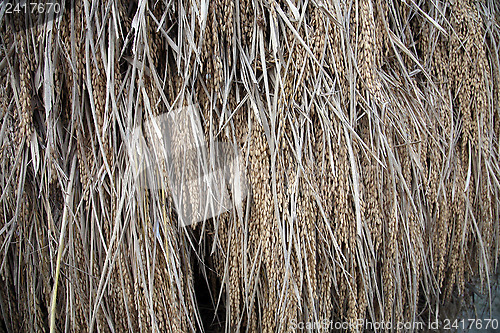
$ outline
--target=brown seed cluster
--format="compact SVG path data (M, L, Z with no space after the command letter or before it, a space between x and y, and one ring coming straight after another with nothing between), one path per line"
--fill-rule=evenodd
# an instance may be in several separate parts
M359 41L358 45L359 49L359 57L358 55L359 62L358 66L360 75L362 80L372 95L376 96L380 94L380 83L377 78L378 64L378 60L380 57L380 53L379 44L375 36L377 31L375 30L374 7L375 4L370 0L361 1L361 6L359 16L361 20Z
M31 139L31 134L33 133L32 114L32 98L31 83L32 79L31 74L32 70L29 54L34 51L28 49L29 42L26 31L20 31L16 33L16 45L18 49L18 54L23 56L19 56L19 77L20 87L19 100L18 121L19 121L18 125L19 130L18 134L17 145L21 144L23 139L27 143L29 143ZM20 22L16 23L20 25L24 24Z

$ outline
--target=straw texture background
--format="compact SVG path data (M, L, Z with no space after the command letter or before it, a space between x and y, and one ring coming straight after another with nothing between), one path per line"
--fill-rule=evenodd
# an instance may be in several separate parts
M478 292L488 296L490 280L498 265L500 198L500 7L495 1L289 0L179 0L173 1L71 0L60 17L3 14L0 29L0 331L13 332L189 332L193 331L294 332L298 322L346 321L399 322L429 321L455 315ZM179 227L167 180L156 190L144 190L134 174L127 137L149 119L195 103L198 107L207 146L226 141L241 150L250 190L240 214L233 210L188 227ZM158 167L159 176L165 180L165 168Z

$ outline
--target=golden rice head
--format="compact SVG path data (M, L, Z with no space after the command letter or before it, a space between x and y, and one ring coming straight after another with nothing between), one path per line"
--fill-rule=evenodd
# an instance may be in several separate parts
M251 220L249 223L249 243L256 247L259 243L259 239L262 239L262 251L261 255L264 268L268 277L268 284L264 286L269 294L269 301L261 304L263 313L262 325L264 330L274 330L275 325L274 316L277 306L278 298L276 297L275 288L278 276L273 259L273 246L277 246L276 241L276 224L273 215L273 202L270 185L270 160L267 141L264 131L258 120L252 112L252 127L250 149L250 168L249 177L251 185L253 202L252 207Z
M21 30L16 33L16 38L19 66L20 93L19 94L19 103L20 110L17 110L19 115L19 132L17 142L17 146L19 146L24 138L29 145L30 138L33 132L32 113L33 115L32 104L31 79L31 62L29 56L32 51L28 51L28 42L26 32L21 29ZM23 25L22 23L18 22L19 26Z
M95 106L97 126L97 133L100 137L105 151L104 152L109 164L112 164L112 151L111 151L108 133L109 127L105 130L105 122L109 121L107 118L105 106L106 99L107 83L101 52L96 53L97 66L91 66L91 78L94 102Z
M298 198L297 207L297 227L301 245L301 253L300 257L302 258L305 275L305 279L304 283L306 288L305 294L303 298L307 301L307 305L310 310L314 309L314 302L317 298L317 270L316 251L317 247L316 240L315 224L316 216L316 207L314 207L314 199L308 184L307 185L305 177L311 180L311 174L310 170L306 169L305 175L299 179L299 186L298 193L301 193ZM310 317L306 317L308 321L315 320L311 311Z
M254 17L253 12L254 12L252 3L248 0L243 0L239 2L240 4L240 17L241 33L241 37L243 42L249 43L252 36L253 30L253 24L252 17Z
M457 33L450 36L451 58L451 72L455 73L453 82L453 86L458 95L458 102L463 118L464 134L462 144L466 145L469 141L473 147L477 146L478 132L476 118L483 109L486 102L483 78L486 66L486 58L482 39L481 26L477 24L480 20L477 10L475 6L471 6L468 1L456 1L452 6L452 13L451 22L454 29ZM479 72L480 68L484 71Z
M360 16L361 20L360 25L360 35L359 46L358 65L361 78L370 93L376 96L380 94L380 83L377 77L378 65L381 51L377 48L379 45L375 37L376 32L375 27L374 10L372 0L361 0Z
M385 211L387 212L385 218L385 230L384 241L385 251L384 260L382 264L382 275L384 299L384 315L383 319L387 322L392 321L394 313L393 310L396 290L395 271L395 261L397 242L398 224L397 205L394 199L395 193L394 193L392 181L388 179L391 175L385 172L384 185L388 192L384 198Z
M448 271L449 277L444 289L444 297L449 298L455 286L458 288L459 295L462 294L464 285L465 251L462 251L462 245L463 233L468 234L467 230L464 230L465 224L465 215L467 211L466 204L467 196L470 196L470 190L464 193L465 189L466 172L465 165L460 160L465 158L462 156L457 164L456 176L457 182L457 189L452 206L452 219L454 233L449 244L450 248L450 256L448 259Z

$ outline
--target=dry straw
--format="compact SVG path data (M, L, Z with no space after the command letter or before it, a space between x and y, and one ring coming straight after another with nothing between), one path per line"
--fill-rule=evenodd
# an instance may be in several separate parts
M192 332L196 331L259 332L294 331L297 323L334 321L427 321L457 315L477 290L490 297L491 275L497 271L499 243L500 111L500 13L495 1L271 1L91 1L73 0L62 15L54 17L3 13L0 19L0 329L9 332L28 331L47 332ZM145 125L155 117L196 104L209 153L220 142L234 144L240 151L250 190L240 207L187 227L179 226L166 164L145 153L142 163L157 166L152 175L137 172L138 164L129 156L139 148L128 140L135 131L142 128L147 150L154 151L158 145ZM170 130L173 150L186 147L188 123L180 123ZM174 160L177 173L195 174L194 166ZM201 195L190 188L188 205L197 210Z

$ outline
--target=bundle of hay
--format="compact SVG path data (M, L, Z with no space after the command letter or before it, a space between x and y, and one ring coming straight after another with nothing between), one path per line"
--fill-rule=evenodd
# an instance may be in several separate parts
M14 12L16 1L2 1L0 15L0 170L0 328L4 331L96 332L285 331L307 328L329 331L336 322L363 324L346 327L352 331L370 330L368 324L427 323L453 316L471 300L471 284L489 296L490 278L498 266L500 198L500 10L493 0L405 1L358 0L344 1L247 0L185 1L66 0L59 9ZM171 175L193 175L201 150L212 167L215 147L222 144L238 152L248 190L239 203L221 210L202 209L205 192L191 181L179 197ZM197 127L203 139L190 147L196 159L159 158L155 134L167 135L173 152L182 151ZM155 122L189 107L190 117L161 129ZM205 213L189 223L183 223L187 211ZM144 133L141 145L132 139L137 132ZM234 187L220 191L235 196Z

